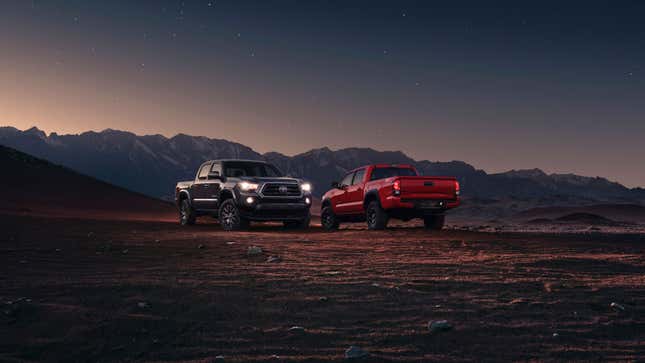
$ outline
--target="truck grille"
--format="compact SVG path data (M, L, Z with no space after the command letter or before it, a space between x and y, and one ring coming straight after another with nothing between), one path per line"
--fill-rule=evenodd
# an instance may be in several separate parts
M261 190L261 195L268 197L301 197L301 192L300 188L298 184L274 183L265 183Z

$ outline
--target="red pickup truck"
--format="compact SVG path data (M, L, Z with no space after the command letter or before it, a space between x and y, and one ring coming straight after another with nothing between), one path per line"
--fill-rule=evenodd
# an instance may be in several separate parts
M333 230L338 228L341 221L366 221L369 229L384 229L387 225L389 218L396 218L406 221L416 218L422 218L427 229L440 230L444 224L446 210L457 207L460 202L459 198L460 190L458 181L453 177L441 177L419 176L415 168L410 165L376 164L355 169L347 173L341 181L332 183L333 188L323 195L321 207L321 222L324 229Z

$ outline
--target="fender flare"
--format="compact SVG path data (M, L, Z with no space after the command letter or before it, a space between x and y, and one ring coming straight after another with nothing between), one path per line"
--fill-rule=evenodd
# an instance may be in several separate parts
M363 204L364 208L367 208L367 201L372 199L376 200L380 205L380 198L379 193L377 189L371 189L364 194L364 199Z
M190 206L191 205L192 207L192 202L191 198L190 193L187 189L184 189L179 191L178 196L179 196L178 201L182 200L182 194L186 196L185 199L187 199Z

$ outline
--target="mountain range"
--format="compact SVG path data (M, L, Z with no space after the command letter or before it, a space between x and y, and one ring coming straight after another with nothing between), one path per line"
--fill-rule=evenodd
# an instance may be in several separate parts
M589 177L572 174L548 174L539 169L513 170L502 173L489 174L462 161L444 162L412 159L400 151L379 151L368 148L347 148L333 151L325 147L290 156L275 152L259 153L247 146L226 140L180 134L170 138L160 135L139 136L129 132L109 129L99 132L90 131L79 134L59 135L55 133L47 134L35 127L24 131L11 127L0 127L0 144L67 167L79 172L119 186L157 198L168 199L172 197L174 185L177 181L193 179L197 168L204 160L223 158L238 158L271 161L287 174L309 180L313 183L315 195L319 196L327 190L331 182L340 178L345 171L362 165L374 163L408 163L416 166L421 174L457 176L461 184L463 197L471 201L471 207L479 209L497 206L511 206L513 210L550 205L580 205L601 202L624 203L642 203L645 199L645 188L629 188L602 177Z

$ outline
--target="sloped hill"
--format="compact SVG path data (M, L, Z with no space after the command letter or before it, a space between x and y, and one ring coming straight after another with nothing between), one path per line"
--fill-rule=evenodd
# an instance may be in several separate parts
M161 219L174 220L175 210L172 204L115 186L78 173L67 168L53 164L7 147L0 146L0 167L3 171L3 176L0 180L0 187L6 191L0 209L0 213L73 217L96 218L156 220Z
M633 223L641 223L645 224L645 206L637 204L596 204L585 206L560 206L533 208L518 213L513 218L517 220L552 219L557 219L569 215L582 215L587 214L599 216L606 219L616 221L621 221Z

